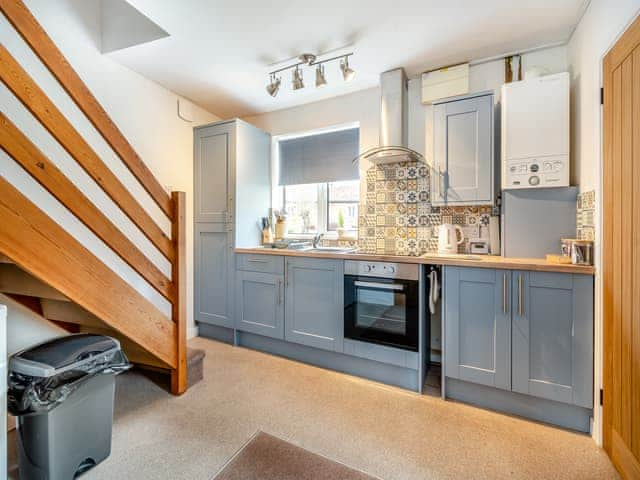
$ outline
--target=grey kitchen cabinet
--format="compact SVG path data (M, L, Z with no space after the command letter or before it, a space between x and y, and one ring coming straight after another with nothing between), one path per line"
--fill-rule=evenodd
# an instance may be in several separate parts
M539 397L589 408L593 406L593 282L592 276L560 273L518 271L513 273L512 302L512 333L513 391Z
M236 127L235 122L231 122L203 127L194 131L194 212L195 222L229 223L233 221L234 209L235 181L235 173Z
M234 266L233 255L233 234L228 224L220 223L195 224L194 234L195 238L195 249L194 253L195 275L194 300L195 306L195 320L214 325L231 328L234 324L233 317L234 296L233 291Z
M284 339L284 276L260 272L245 271L237 270L236 275L236 329L261 335L280 339Z
M449 377L508 390L511 388L511 361L510 356L511 328L508 291L511 279L509 271L477 268L446 267L445 272L443 297L445 313L445 375Z
M432 191L431 200L433 205L450 205L493 204L497 172L494 148L494 97L492 91L461 97L454 97L433 104L433 130Z
M223 327L235 328L235 262L233 248L238 247L253 247L260 244L260 233L256 225L260 218L267 215L271 200L270 173L270 136L245 122L235 119L197 127L194 130L194 254L195 320Z
M327 350L342 351L344 328L343 320L344 306L343 279L345 263L341 260L285 257L285 340Z
M523 394L587 408L593 407L593 278L589 275L550 272L497 270L467 267L446 267L444 282L445 356L445 373L447 377L504 389Z

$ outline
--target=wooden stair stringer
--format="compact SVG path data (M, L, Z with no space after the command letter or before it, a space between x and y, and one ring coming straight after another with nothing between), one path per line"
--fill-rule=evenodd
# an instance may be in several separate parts
M177 351L175 341L177 330L176 324L153 305L35 205L5 179L0 177L0 253L24 270L98 318L111 328L141 346L167 368L175 369L177 365Z

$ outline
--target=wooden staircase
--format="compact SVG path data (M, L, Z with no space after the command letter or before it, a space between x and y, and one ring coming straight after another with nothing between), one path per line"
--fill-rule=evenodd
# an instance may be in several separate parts
M171 392L182 394L188 386L186 334L185 239L185 192L166 192L21 0L0 0L0 10L141 185L171 224L171 237L165 233L4 46L0 44L0 80L119 208L171 264L171 278L167 277L131 240L68 179L65 175L4 113L0 112L0 147L69 211L171 304L171 317L167 316L39 208L26 195L0 176L0 292L6 293L41 315L71 331L88 331L104 333L119 338L131 361L171 372ZM192 352L189 357L201 359L201 354Z

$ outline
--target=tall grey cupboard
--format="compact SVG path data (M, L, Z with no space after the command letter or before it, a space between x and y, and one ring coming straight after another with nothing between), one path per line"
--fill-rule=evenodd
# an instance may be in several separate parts
M251 247L260 244L260 234L257 225L260 217L267 216L271 197L270 174L270 135L243 121L235 119L194 128L194 321L233 329L235 321L235 264L234 247Z

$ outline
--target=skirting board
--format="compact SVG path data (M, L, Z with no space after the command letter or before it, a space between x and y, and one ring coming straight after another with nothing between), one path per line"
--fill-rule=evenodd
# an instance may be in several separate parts
M587 433L590 431L590 421L593 410L577 406L535 397L463 381L446 377L446 397L485 408L547 423L569 429Z
M284 357L313 365L357 376L414 391L419 391L418 371L410 369L335 352L327 351L294 343L253 334L215 326L207 325L200 323L199 328L200 336L222 341L226 343L233 343L235 333L237 345Z

